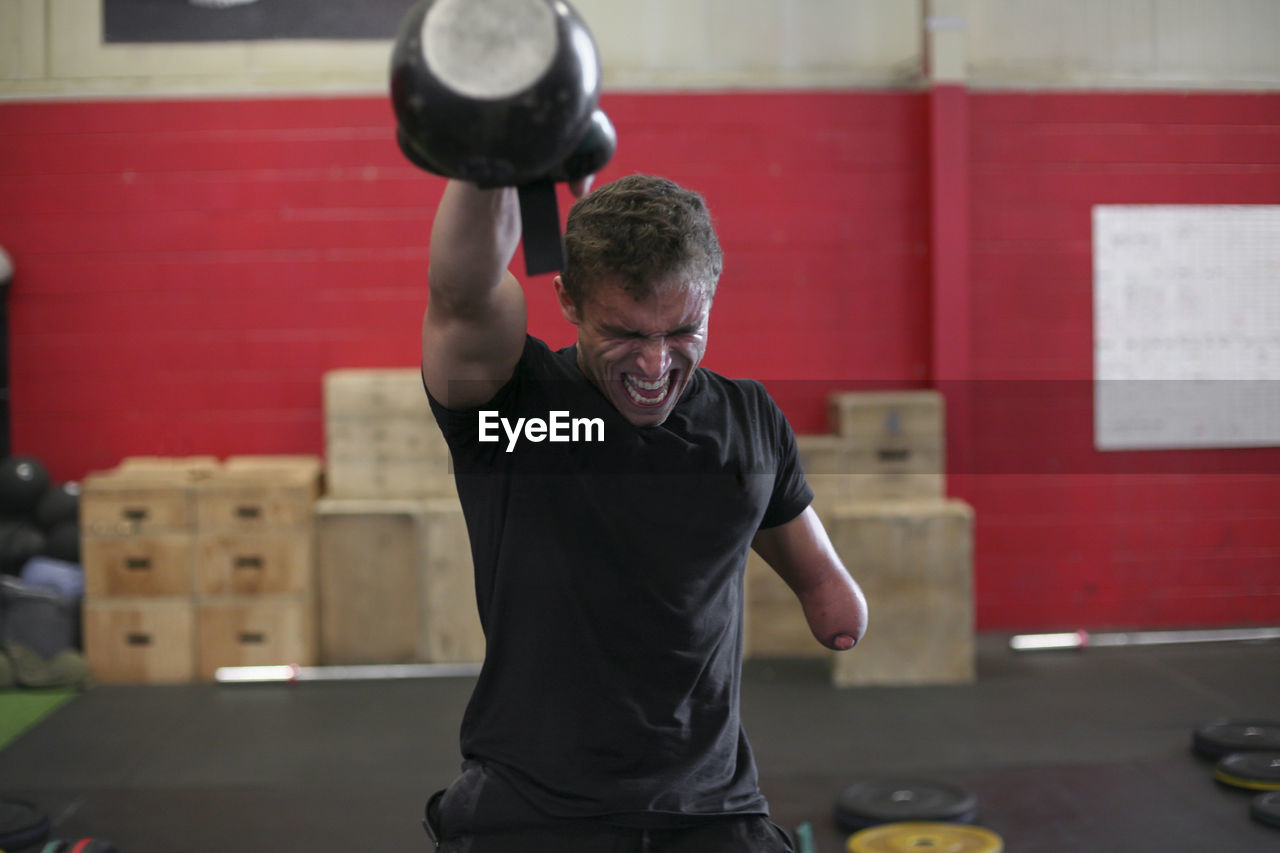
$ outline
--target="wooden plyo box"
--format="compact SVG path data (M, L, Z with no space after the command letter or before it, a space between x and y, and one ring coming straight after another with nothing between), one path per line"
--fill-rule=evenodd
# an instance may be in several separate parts
M910 391L884 392L843 392L830 395L828 402L832 433L796 437L803 467L815 494L815 506L820 510L837 503L853 501L908 500L944 497L945 487L944 402L938 391Z
M319 470L309 467L264 467L226 468L202 480L195 489L195 524L201 533L256 534L309 528L312 522L313 506L319 495L321 484Z
M99 600L86 599L83 611L83 639L93 678L100 683L178 683L191 681L195 672L195 640L194 609L189 598L116 598Z
M309 593L313 585L312 549L314 505L319 495L321 480L319 460L308 460L295 465L243 462L231 465L202 481L196 488L195 593L199 598L233 595L243 596Z
M81 500L82 546L86 580L84 627L86 649L94 677L103 683L176 682L211 677L217 667L265 663L306 665L314 662L313 508L322 483L322 461L316 456L261 457L233 457L222 466L212 457L130 457L113 470L87 476Z
M796 437L800 459L807 480L814 492L814 507L820 514L837 504L864 501L941 499L945 493L945 480L940 447L919 447L905 456L888 462L881 460L876 450L851 443L849 439L830 434L803 434Z
M973 619L973 510L960 500L845 504L834 509L826 526L838 553L862 588L868 602L869 624L867 634L854 650L833 654L832 680L836 686L950 684L972 683L976 676Z
M333 370L324 376L324 398L328 495L333 498L407 498L456 497L447 446L431 413L419 368Z
M175 468L138 469L134 470L119 468L111 471L91 473L84 478L80 504L80 522L84 535L109 537L142 535L152 533L192 532L195 522L193 485L196 480L186 470Z
M195 594L200 597L273 595L308 593L313 585L313 543L309 526L306 530L277 533L239 534L197 534L195 553Z
M191 599L194 570L194 484L209 473L211 461L206 457L165 459L135 457L109 471L92 473L84 479L80 505L82 560L86 582L82 626L86 654L94 680L103 683L187 682L193 677L195 656L193 609Z
M196 604L197 675L211 680L219 667L271 665L313 666L317 654L313 556L314 506L321 490L322 466L318 457L295 456L291 457L233 457L220 469L197 485L194 599Z
M828 399L829 423L833 433L861 445L889 449L897 447L908 448L914 445L937 445L944 431L944 400L940 392L932 390L903 390L899 391L851 391L831 394Z
M316 505L316 526L320 659L322 664L357 664L428 662L478 662L484 658L484 640L476 610L470 545L460 506L455 499L407 500L346 500L325 498Z
M315 638L313 608L309 596L247 596L237 598L205 600L196 605L196 635L198 639L197 674L201 679L212 680L219 667L282 665L309 666L315 664Z
M185 532L165 532L133 536L98 535L86 534L82 536L82 561L85 571L85 594L89 599L145 596L166 596L189 597L192 591L193 563L193 536Z

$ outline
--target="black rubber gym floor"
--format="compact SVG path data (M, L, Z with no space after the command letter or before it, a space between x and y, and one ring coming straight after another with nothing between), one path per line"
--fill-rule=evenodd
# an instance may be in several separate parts
M790 828L811 821L819 853L841 853L845 838L831 819L834 800L851 778L901 773L960 784L980 797L981 823L1001 834L1009 853L1117 853L1127 851L1246 853L1280 849L1280 831L1249 819L1249 794L1213 782L1213 764L1190 751L1193 727L1219 716L1280 718L1280 642L1096 649L1080 652L1012 653L1001 636L981 638L978 682L974 686L836 689L828 685L826 668L817 662L750 662L743 685L743 712L776 822ZM51 813L55 837L99 836L113 840L124 853L227 851L427 851L418 821L426 796L449 781L459 766L456 731L472 681L464 679L304 684L297 685L97 687L61 708L0 752L0 795L30 799Z

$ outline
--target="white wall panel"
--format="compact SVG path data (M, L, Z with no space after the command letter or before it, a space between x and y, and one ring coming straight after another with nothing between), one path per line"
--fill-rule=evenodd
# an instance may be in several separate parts
M1090 86L1232 88L1276 88L1280 80L1280 2L1273 0L975 0L968 0L967 22L969 83L974 86Z
M606 88L801 87L888 86L918 82L920 64L920 3L915 0L580 0L575 4L594 32L604 63ZM379 91L385 88L391 41L279 41L161 44L102 44L102 7L93 0L0 0L0 45L11 47L0 62L0 96L285 91ZM37 74L21 73L15 44L49 46L48 71L41 62ZM38 31L19 30L19 5L35 13Z
M923 36L926 0L577 0L576 5L594 31L602 55L607 89L820 88L916 86L924 81ZM973 87L1280 88L1280 0L949 0L947 18L962 33L967 79ZM385 91L391 41L273 41L131 45L102 43L102 13L98 0L0 0L0 97L117 94Z
M44 0L0 0L0 80L38 80L46 75L45 54L45 9Z
M606 84L626 88L734 85L799 86L890 84L916 79L920 64L920 4L902 0L652 0L642 3L620 3L616 0L581 0L576 4L595 33L605 63Z

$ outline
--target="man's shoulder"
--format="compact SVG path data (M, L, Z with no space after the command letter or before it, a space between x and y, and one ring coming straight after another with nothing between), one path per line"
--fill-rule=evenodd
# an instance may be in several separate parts
M698 382L697 405L701 417L711 417L718 420L734 421L749 426L754 430L769 429L783 417L781 410L761 381L750 378L732 378L703 367L698 367Z
M731 401L756 404L772 401L762 381L750 378L731 378L703 366L698 366L696 373L703 389L711 395Z
M546 342L526 333L524 347L510 377L487 401L462 409L447 409L433 397L427 388L427 395L431 409L438 422L449 420L459 420L469 424L481 410L489 410L505 407L509 401L520 396L522 388L544 386L565 378L573 362L572 347L554 352Z
M543 374L549 373L566 372L576 366L576 350L573 344L555 350L542 339L527 333L525 345L519 364L524 367Z

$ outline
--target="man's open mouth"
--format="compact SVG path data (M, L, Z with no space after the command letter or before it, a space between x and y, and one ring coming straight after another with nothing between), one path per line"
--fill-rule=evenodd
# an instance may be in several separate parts
M630 400L636 405L642 407L652 407L661 405L665 400L671 389L676 371L668 371L662 378L652 381L642 379L633 375L624 373L622 379L623 386Z

